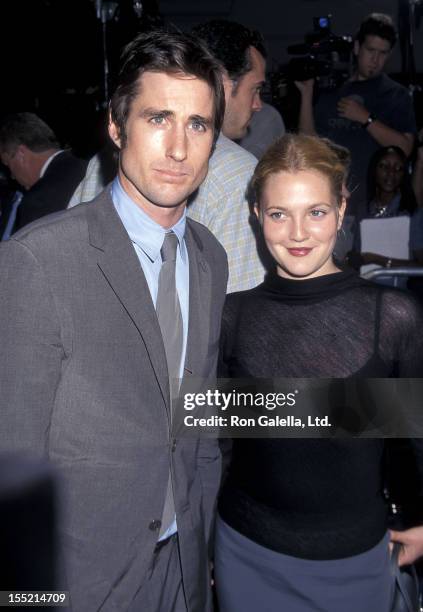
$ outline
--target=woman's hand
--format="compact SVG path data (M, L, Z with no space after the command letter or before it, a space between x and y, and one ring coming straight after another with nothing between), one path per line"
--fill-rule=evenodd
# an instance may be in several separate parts
M401 548L398 561L400 566L407 565L414 563L417 559L423 555L423 526L413 528L402 531L390 531L391 542L397 542L401 544Z
M388 258L384 256L375 253L367 252L363 252L362 254L361 252L361 257L362 265L374 264L383 267L385 267L388 261Z

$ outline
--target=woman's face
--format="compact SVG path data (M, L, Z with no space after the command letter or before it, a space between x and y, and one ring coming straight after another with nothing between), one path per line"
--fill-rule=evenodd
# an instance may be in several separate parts
M379 162L376 167L376 187L383 192L394 194L399 191L404 175L405 170L403 161L396 152L393 151L386 154Z
M303 279L315 277L337 271L332 256L337 236L345 209L345 198L340 208L332 193L329 181L324 175L316 171L301 171L293 173L283 171L270 175L267 179L261 196L260 209L256 208L256 213L261 222L267 247L276 261L278 274L286 278Z

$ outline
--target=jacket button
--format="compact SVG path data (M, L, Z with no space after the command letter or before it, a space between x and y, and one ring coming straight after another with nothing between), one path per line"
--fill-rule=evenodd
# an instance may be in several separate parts
M172 442L171 451L174 452L175 452L177 444L177 440L175 439L173 439Z
M152 531L159 531L161 527L161 521L156 519L154 520L152 520L149 525L149 529Z

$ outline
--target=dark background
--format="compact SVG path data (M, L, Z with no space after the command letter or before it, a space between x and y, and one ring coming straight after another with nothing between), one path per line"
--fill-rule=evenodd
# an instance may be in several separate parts
M82 156L89 156L97 150L105 138L105 110L106 104L103 38L105 33L110 76L108 80L109 94L113 86L113 76L121 47L132 38L141 27L147 27L161 18L167 23L171 22L184 31L189 31L193 25L214 18L232 19L261 30L266 40L269 51L268 72L273 75L288 59L286 45L302 42L306 33L313 29L313 17L332 14L332 30L338 35L353 35L363 17L372 10L390 13L398 24L398 11L408 12L409 0L294 0L150 0L138 3L134 0L118 0L114 2L101 2L94 0L7 0L0 3L0 45L2 61L2 84L0 100L0 115L10 112L28 110L36 112L52 126L64 144L73 146ZM388 72L407 86L423 84L423 24L416 31L414 55L417 73L412 79L404 71L404 56L397 45L387 67ZM298 108L297 92L289 85L286 89L272 90L268 87L264 97L279 107L289 128L295 128ZM423 124L423 103L421 94L414 95L419 127ZM110 9L106 17L99 18L100 7ZM408 34L406 26L399 28L405 38ZM423 9L420 2L417 9L418 16Z

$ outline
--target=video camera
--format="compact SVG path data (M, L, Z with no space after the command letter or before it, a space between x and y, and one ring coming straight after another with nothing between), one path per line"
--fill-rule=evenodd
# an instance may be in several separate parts
M304 42L286 47L288 54L294 56L280 72L285 73L288 81L303 81L314 78L318 80L319 89L335 89L351 76L352 68L352 54L353 42L351 36L337 36L331 32L331 15L313 17L314 30L305 36Z

